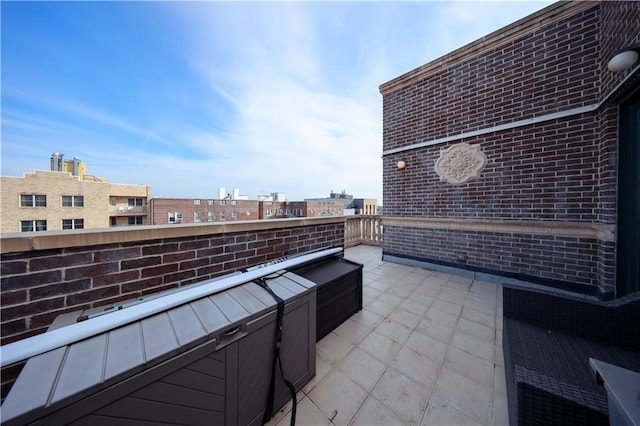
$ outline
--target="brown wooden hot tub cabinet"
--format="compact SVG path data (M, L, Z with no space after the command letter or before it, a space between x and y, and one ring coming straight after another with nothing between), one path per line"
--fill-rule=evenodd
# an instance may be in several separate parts
M171 423L185 425L230 425L261 424L268 394L275 333L276 303L266 291L252 282L189 303L29 359L2 406L3 425L31 424L40 425L76 424L81 425L122 425L158 423ZM290 273L268 282L272 289L286 302L283 326L282 360L286 376L299 391L315 374L316 287L313 282ZM278 375L275 408L281 407L289 398L289 392ZM75 320L82 312L67 315L52 326Z

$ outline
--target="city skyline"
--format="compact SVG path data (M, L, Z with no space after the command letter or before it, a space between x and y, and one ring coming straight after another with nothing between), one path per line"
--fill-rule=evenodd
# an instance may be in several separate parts
M155 197L205 197L217 194L217 187L238 188L252 199L263 193L284 192L290 200L326 196L331 189L382 201L382 100L377 86L542 8L552 2L287 3L60 2L2 2L2 176L17 176L48 168L51 152L63 152L68 160L77 156L87 164L87 174L106 177L109 182L150 185Z

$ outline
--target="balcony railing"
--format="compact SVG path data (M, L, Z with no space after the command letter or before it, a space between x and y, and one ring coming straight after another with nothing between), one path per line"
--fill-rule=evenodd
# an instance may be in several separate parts
M110 213L121 214L119 215L138 214L142 213L146 214L148 209L146 205L144 206L110 206L109 211Z
M351 247L360 244L375 246L382 246L382 217L375 215L355 215L353 216L348 216L345 225L345 247Z

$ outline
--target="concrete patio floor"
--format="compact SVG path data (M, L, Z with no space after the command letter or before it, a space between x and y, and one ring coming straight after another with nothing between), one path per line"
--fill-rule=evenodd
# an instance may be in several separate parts
M297 425L508 425L504 364L502 352L502 291L499 285L443 273L381 261L381 248L362 245L345 250L345 258L364 264L364 309L317 343L317 375L298 394ZM290 401L274 417L268 425L284 426L290 423L291 407Z

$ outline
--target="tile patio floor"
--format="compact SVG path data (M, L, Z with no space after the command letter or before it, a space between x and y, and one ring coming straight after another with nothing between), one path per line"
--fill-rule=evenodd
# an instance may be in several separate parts
M498 285L453 275L381 261L381 248L361 245L346 250L345 258L364 264L364 309L317 343L316 377L299 392L296 424L303 425L508 425L504 364L502 352L502 290ZM274 416L269 425L283 426L290 424L290 402Z

